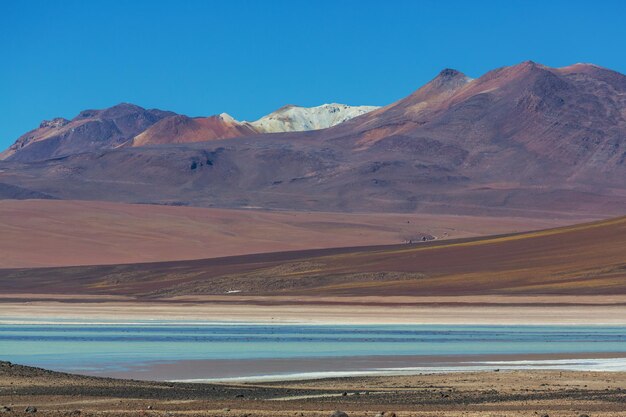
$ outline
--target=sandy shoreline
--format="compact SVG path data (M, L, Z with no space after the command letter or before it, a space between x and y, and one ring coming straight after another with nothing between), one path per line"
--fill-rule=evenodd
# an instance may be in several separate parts
M202 300L198 299L159 301L122 301L102 299L90 300L64 297L54 301L23 297L21 301L9 295L0 299L0 322L27 322L31 320L41 321L48 318L81 321L111 320L116 321L157 321L178 320L218 322L327 324L438 324L517 325L626 325L626 297L447 297L401 298L351 297L321 299L266 297L213 297Z
M487 371L536 370L586 371L601 372L626 372L626 352L592 352L588 353L498 354L438 355L384 355L289 358L225 359L210 359L143 362L122 370L93 370L78 373L87 375L153 381L204 382L255 382L300 380L363 376L405 376L435 373L450 373Z

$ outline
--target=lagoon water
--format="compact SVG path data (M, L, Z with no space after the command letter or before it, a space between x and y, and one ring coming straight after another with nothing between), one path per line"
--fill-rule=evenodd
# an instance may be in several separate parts
M12 323L5 321L0 327L0 359L57 370L87 374L165 379L206 380L217 378L262 378L274 375L285 377L305 377L386 373L466 370L467 365L477 369L534 367L559 369L626 370L626 343L626 327L586 326L474 326L408 325L272 325L181 322L89 323L47 322ZM544 360L518 360L528 355L546 355L556 359ZM560 354L573 356L584 354L586 359L558 360ZM490 360L505 355L507 360ZM618 353L607 359L606 353Z

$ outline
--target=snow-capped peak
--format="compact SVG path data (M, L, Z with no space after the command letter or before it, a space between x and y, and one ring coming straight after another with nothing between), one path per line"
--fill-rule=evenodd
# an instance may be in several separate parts
M376 106L351 106L343 104L333 103L312 107L303 107L292 105L287 105L268 115L256 121L249 123L260 132L269 133L314 130L328 128L379 108Z

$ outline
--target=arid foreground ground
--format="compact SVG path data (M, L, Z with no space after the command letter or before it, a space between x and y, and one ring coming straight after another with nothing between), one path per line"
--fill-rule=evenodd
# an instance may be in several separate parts
M374 416L384 411L384 415L445 417L460 416L576 416L623 416L626 412L626 373L619 373L538 371L534 372L495 372L440 374L394 377L370 377L231 385L145 382L76 376L0 362L0 412L4 408L6 415L28 415L25 411L28 406L37 407L36 415L54 416L105 415L109 416L128 415L154 416L197 415L222 416L330 416L333 410L343 410L350 416Z

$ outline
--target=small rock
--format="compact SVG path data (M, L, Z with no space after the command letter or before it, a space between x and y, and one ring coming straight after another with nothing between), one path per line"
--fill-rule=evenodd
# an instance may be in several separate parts
M347 392L343 392L342 395L342 396L346 396L349 394Z
M37 408L33 406L29 406L23 411L26 413L35 413L37 412Z
M152 410L152 406L150 405L148 405L147 408L148 410Z
M226 412L232 411L229 409L231 408L225 408L221 411Z
M244 396L244 394L239 394L235 395L235 398L243 398Z
M0 408L0 412L2 413L11 412L12 410L11 408L7 406L4 406Z
M333 411L333 413L331 413L330 417L349 417L348 414L342 411L336 410L337 411Z

